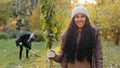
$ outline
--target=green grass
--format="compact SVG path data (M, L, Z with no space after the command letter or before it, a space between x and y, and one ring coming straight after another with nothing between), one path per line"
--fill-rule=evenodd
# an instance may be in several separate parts
M43 42L33 42L32 45L32 49L35 53L36 54L40 56L41 57L37 57L32 53L29 54L30 58L31 59L26 59L25 56L25 47L23 50L22 60L20 61L18 57L19 56L18 52L19 54L19 47L16 47L15 43L15 39L11 39L13 40L0 40L0 68L38 68L36 67L41 68L48 68L49 66L49 61L46 56L47 50L48 50ZM59 43L54 43L53 47L56 47L54 46L58 44ZM57 66L55 65L59 66L59 64L54 63L54 66Z
M120 45L118 46L114 45L111 41L104 41L103 44L103 57L104 61L103 59L104 67L105 68L111 68L112 65L114 67L112 68L117 68L115 67L120 68Z
M0 40L0 68L49 68L49 59L47 59L46 54L48 49L46 49L45 43L41 42L33 42L32 45L32 49L35 53L36 54L41 56L39 57L37 57L31 53L29 54L30 58L29 60L25 58L25 49L24 47L23 54L21 62L18 57L19 55L18 56L19 51L19 47L16 47L15 43L15 39L10 39L12 40ZM114 46L114 44L110 41L104 41L102 42L103 44L103 57L104 61L103 59L104 68L110 68L112 66L117 66L117 68L120 68L119 65L120 67L120 46ZM57 42L56 41L53 45L53 49L58 52L59 47L59 43ZM53 62L54 68L60 68L60 64Z

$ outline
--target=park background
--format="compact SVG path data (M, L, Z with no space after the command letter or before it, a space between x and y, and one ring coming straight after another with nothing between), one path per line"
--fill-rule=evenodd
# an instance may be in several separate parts
M73 8L78 4L84 6L88 9L90 17L91 24L94 25L99 28L102 42L103 50L103 62L104 68L120 68L120 43L119 45L120 39L120 0L85 0L83 3L83 0L35 0L0 0L0 68L49 68L50 66L50 62L48 58L46 56L47 51L51 48L53 48L58 54L60 50L60 38L62 34L66 29L70 21L70 16L72 8ZM15 42L15 41L23 32L32 32L38 35L38 40L32 43L32 48L34 53L30 53L30 58L29 60L25 58L25 47L24 49L23 56L23 60L19 61L21 60L18 59L19 47L16 47ZM53 62L53 68L59 68L60 64ZM34 54L36 54L40 56L36 56Z

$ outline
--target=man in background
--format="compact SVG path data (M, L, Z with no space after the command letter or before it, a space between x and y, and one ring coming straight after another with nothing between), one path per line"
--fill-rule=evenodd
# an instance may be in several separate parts
M19 57L20 61L22 59L22 55L23 47L25 47L26 51L26 58L29 59L29 58L28 54L31 49L31 45L32 41L34 41L37 37L35 34L31 33L25 33L19 37L15 42L16 42L16 46L19 46L20 48Z

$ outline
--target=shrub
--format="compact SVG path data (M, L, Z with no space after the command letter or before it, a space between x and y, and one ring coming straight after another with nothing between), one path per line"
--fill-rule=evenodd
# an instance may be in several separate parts
M16 38L16 32L14 31L10 32L9 33L9 38Z
M0 32L0 39L8 39L8 37L7 33L3 32Z

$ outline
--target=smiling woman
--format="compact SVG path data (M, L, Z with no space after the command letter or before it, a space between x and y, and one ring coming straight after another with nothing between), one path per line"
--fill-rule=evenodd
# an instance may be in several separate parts
M100 38L99 33L99 31L97 27L91 25L89 18L89 14L87 9L85 7L78 5L74 7L71 14L71 22L70 22L68 27L64 34L62 35L61 44L61 52L60 54L56 54L54 50L49 50L47 54L47 57L52 60L61 64L61 68L103 68L102 59L103 59L102 56L102 47Z

